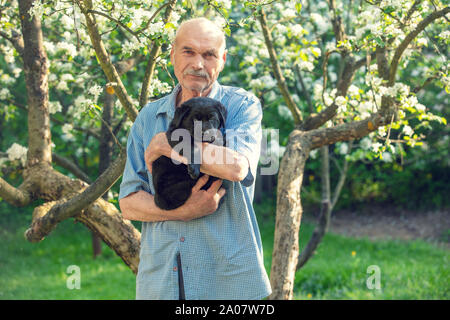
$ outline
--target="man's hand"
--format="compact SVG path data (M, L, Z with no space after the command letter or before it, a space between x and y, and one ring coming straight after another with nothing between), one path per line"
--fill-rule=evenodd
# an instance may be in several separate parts
M153 137L144 153L144 159L148 169L151 174L152 172L152 163L161 156L165 156L186 164L187 163L187 159L181 156L176 152L172 149L168 142L165 132L160 132Z
M217 210L220 199L225 195L226 191L224 188L221 188L222 180L217 180L213 182L208 190L200 190L207 182L210 176L206 175L203 175L192 189L192 194L185 203L185 204L174 210L177 210L181 220L187 221L205 216L211 214Z

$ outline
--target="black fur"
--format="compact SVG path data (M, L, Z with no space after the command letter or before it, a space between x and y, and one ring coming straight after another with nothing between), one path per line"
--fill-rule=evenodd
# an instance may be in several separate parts
M154 199L157 206L166 210L172 210L184 204L191 194L192 188L203 174L200 171L200 164L189 163L188 165L181 164L175 164L169 157L161 156L152 163L152 174L155 191ZM209 129L218 129L225 128L226 114L226 109L220 102L210 98L202 97L197 97L184 102L180 107L176 108L173 120L172 120L166 133L168 141L172 148L176 146L181 141L171 140L172 132L177 129L182 128L188 130L190 134L191 152L191 162L193 162L195 153L200 152L195 148L194 139L194 120L202 121L202 140L211 135L203 135ZM219 178L210 176L207 183L201 188L207 190L214 181ZM225 146L225 136L223 133L222 142L214 136L215 141L209 140L209 142ZM180 154L183 155L182 149ZM185 155L188 159L189 155Z

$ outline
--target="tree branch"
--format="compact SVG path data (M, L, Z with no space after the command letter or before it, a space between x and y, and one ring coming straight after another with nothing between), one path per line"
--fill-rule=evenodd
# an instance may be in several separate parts
M12 32L12 37L9 37L7 34L0 30L0 36L1 36L11 42L14 47L21 57L23 57L24 45L23 39L20 33L19 33L14 30Z
M384 115L380 113L375 113L370 117L363 120L347 123L329 128L321 128L310 131L304 133L304 137L311 141L311 150L326 145L333 144L340 141L346 141L361 138L367 135L371 132L377 130L378 127L388 124L390 120Z
M88 12L91 8L92 4L89 0L84 0L84 5L80 1L82 0L75 0L85 16L88 32L97 57L104 72L107 77L108 81L116 83L115 91L121 103L132 121L136 119L138 112L126 90L115 67L111 62L110 58L102 42L94 16Z
M141 92L140 96L139 101L140 108L142 108L147 104L150 86L153 77L156 64L156 58L159 54L161 45L158 41L153 41L152 48L149 55L146 69L143 82L141 88ZM176 0L171 0L166 4L162 6L168 6L166 10L164 19L164 23L167 23L175 6Z
M74 216L78 214L92 203L103 195L116 181L122 175L126 160L126 153L124 152L119 154L119 156L91 185L82 192L77 194L68 200L64 198L50 204L42 208L41 214L34 218L31 226L25 233L26 239L31 242L37 242L43 240L43 238L51 232L58 223L66 219Z
M293 100L291 95L290 95L288 87L279 65L273 43L272 37L269 31L265 14L262 7L259 12L258 18L260 22L264 37L266 46L268 50L273 71L279 88L287 105L291 112L293 116L295 124L299 124L303 121L301 112Z
M68 159L55 153L52 153L52 159L54 163L66 169L72 173L78 178L86 182L86 183L90 183L92 182L88 175L81 170L77 165Z
M0 197L8 203L17 207L23 207L28 205L34 200L32 194L23 188L24 184L22 184L19 188L15 188L2 178L0 176Z
M424 19L417 25L416 29L409 33L396 49L390 65L390 69L388 86L392 86L395 81L395 77L400 60L403 53L411 42L413 41L413 39L431 23L435 20L440 18L444 16L450 12L450 7L447 7L439 11L436 11L429 15Z

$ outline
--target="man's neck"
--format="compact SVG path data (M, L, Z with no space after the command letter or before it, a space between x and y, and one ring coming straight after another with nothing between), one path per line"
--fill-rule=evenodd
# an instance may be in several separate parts
M200 91L195 91L184 89L186 90L183 90L182 86L178 92L176 100L176 104L177 108L179 106L186 101L192 98L197 97L204 97L208 96L212 89L212 86L206 90L199 92Z

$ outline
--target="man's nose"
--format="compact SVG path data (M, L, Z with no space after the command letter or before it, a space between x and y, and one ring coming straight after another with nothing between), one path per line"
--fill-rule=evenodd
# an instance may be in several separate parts
M201 55L196 55L194 59L193 64L192 63L193 68L198 69L203 69L204 65L203 58L202 59Z

